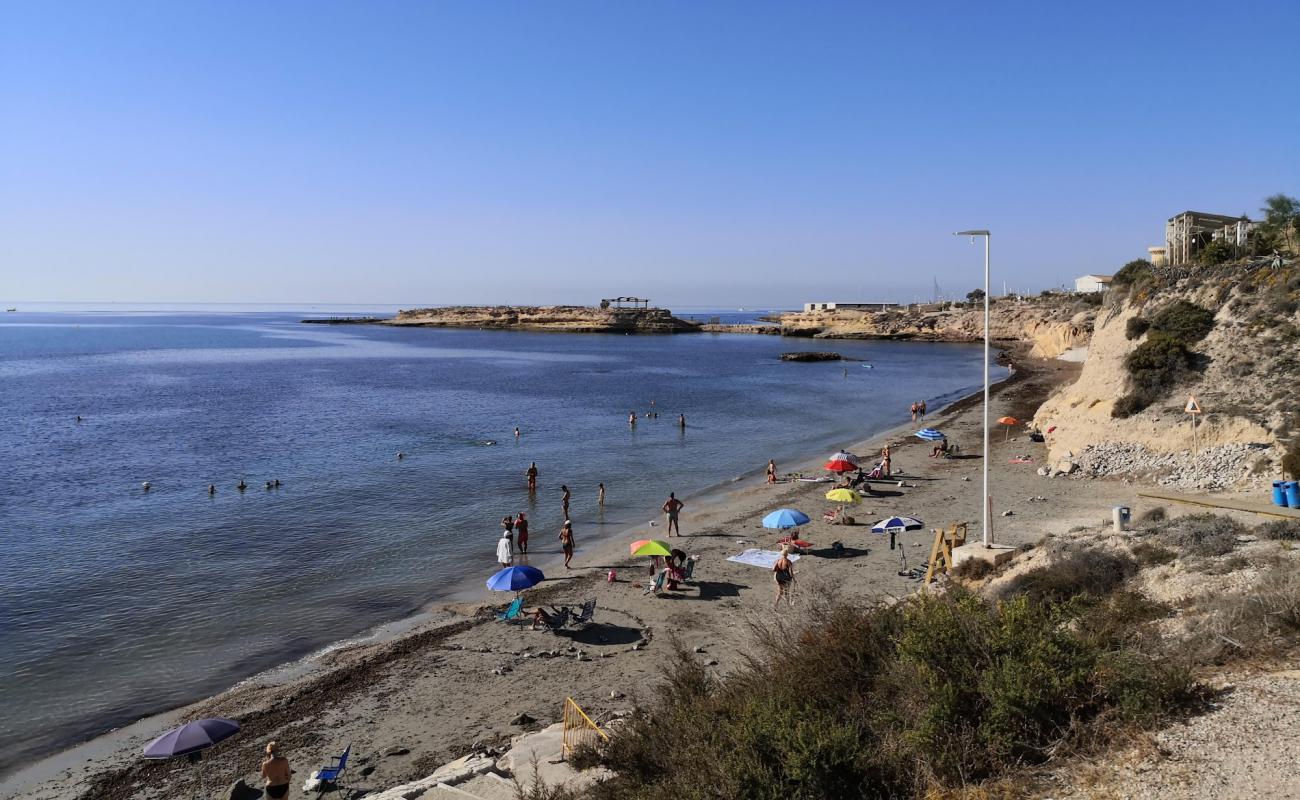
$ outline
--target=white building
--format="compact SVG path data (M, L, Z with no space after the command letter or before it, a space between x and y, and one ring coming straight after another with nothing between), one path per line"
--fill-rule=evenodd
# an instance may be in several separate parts
M1113 276L1107 275L1088 274L1075 279L1075 292L1080 293L1096 293L1106 291L1109 287Z
M804 304L804 312L846 310L871 311L883 311L899 307L899 303L885 302L810 302Z

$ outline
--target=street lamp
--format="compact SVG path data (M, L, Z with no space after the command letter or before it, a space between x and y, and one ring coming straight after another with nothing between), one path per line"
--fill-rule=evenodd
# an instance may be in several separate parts
M985 239L984 284L984 343L983 366L984 374L983 441L982 463L983 469L983 541L986 548L992 547L993 543L991 512L992 501L989 492L990 426L990 375L989 368L990 346L990 277L989 258L991 233L987 230L970 230L954 233L958 236L981 237Z

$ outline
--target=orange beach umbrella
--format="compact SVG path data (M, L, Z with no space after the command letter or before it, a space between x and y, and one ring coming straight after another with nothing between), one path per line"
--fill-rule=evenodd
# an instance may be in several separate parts
M1011 426L1019 425L1021 423L1016 418L1009 416L1004 416L997 420L998 424L1002 424L1007 426L1005 440L1009 440L1009 431Z

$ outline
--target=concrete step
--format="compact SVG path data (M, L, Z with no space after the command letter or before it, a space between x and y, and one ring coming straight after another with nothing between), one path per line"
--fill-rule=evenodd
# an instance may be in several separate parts
M458 784L453 788L483 800L516 800L517 793L513 782L494 773L485 773L476 776L467 781Z
M444 784L436 784L419 795L420 800L472 800L475 796L460 790L455 787Z

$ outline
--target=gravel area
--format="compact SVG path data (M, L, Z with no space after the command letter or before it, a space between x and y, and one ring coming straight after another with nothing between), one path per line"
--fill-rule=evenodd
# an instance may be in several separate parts
M1087 477L1136 475L1154 477L1160 485L1177 489L1214 490L1266 482L1264 478L1251 475L1255 462L1264 455L1266 448L1253 444L1235 443L1203 448L1197 454L1186 451L1171 453L1155 452L1139 444L1116 442L1108 442L1086 446L1071 459L1079 468L1077 475Z

